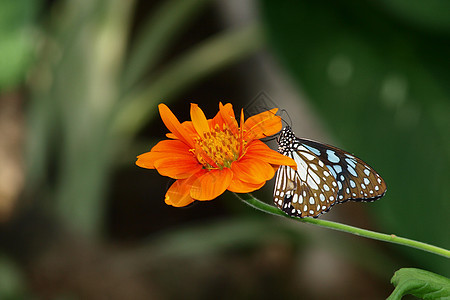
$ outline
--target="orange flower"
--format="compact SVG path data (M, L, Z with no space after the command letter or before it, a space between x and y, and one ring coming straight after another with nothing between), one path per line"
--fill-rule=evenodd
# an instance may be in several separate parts
M164 123L170 131L166 136L171 140L163 140L153 147L151 151L138 156L136 164L142 168L156 169L162 175L177 179L168 190L165 197L166 204L178 207L186 206L196 200L212 200L227 190L242 193L254 191L262 187L266 181L274 176L276 167L280 165L287 165L296 168L295 161L271 149L258 139L276 134L282 127L281 118L275 115L278 109L273 109L251 117L244 122L243 112L241 109L240 128L237 123L231 103L223 106L220 102L218 114L212 119L208 120L197 104L191 104L190 112L192 121L180 122L165 104L159 104L159 112Z

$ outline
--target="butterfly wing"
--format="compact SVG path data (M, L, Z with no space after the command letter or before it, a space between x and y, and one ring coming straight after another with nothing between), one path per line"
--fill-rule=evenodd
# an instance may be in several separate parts
M321 160L333 175L337 182L338 186L338 193L337 197L339 204L349 200L356 201L374 201L382 197L385 193L387 188L385 182L375 170L362 160L347 152L338 148L328 145L305 139L297 139L301 144L309 150Z
M386 185L383 179L367 164L360 159L341 149L328 145L295 137L290 128L285 128L280 137L279 144L281 153L294 159L297 164L297 171L287 166L280 166L277 172L274 193L274 203L282 210L290 216L303 217L316 217L327 211L336 203L342 203L349 200L356 201L374 201L382 197L386 191Z
M302 217L315 217L329 210L331 206L336 203L338 190L336 180L319 159L309 154L307 149L303 147L303 149L285 154L294 159L297 164L297 171L287 166L280 166L277 172L275 183L274 196L274 201L277 206L286 213L291 216Z

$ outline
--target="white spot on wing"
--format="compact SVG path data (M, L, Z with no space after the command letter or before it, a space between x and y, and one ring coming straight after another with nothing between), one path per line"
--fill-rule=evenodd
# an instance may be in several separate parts
M356 168L356 163L353 159L347 158L346 160L347 164L351 165L353 168Z
M318 190L316 189L318 189L318 185L314 182L311 176L308 176L307 180L307 184L308 184L310 188Z
M334 165L333 168L335 169L336 173L341 173L342 171L342 167L339 165Z
M358 176L355 170L351 165L347 165L347 169L349 172L351 174L356 177Z
M294 152L293 154L293 158L295 161L297 165L297 173L299 174L300 178L302 181L306 181L307 173L307 165L304 161L298 154Z
M320 151L317 149L308 145L304 145L307 149L314 153L316 156L320 156Z
M308 153L304 152L302 152L302 155L309 160L314 160L315 158L316 157Z
M326 150L328 160L333 163L338 163L340 160L338 156L336 156L336 154L333 150L327 149L329 150Z
M320 184L320 179L317 175L316 173L312 172L309 173L309 174L312 178L317 184Z

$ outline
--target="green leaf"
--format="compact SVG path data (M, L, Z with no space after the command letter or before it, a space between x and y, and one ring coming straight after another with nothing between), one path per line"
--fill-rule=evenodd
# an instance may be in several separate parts
M414 268L402 268L395 273L390 282L396 287L392 294L389 296L388 300L393 300L400 299L405 295L410 294L423 299L450 299L450 279L447 278L428 271Z
M450 40L449 36L432 34L427 30L417 30L417 26L405 26L405 21L395 17L377 1L352 1L348 0L330 1L276 1L262 0L262 14L270 44L295 81L305 92L331 133L340 141L339 146L358 155L376 169L388 184L388 191L384 198L365 207L374 213L384 231L446 248L450 247L448 212L450 208L447 188L450 181L450 91L448 83L450 79ZM422 264L441 273L448 273L450 269L449 261L409 249L398 249ZM309 137L299 132L295 132L300 136Z

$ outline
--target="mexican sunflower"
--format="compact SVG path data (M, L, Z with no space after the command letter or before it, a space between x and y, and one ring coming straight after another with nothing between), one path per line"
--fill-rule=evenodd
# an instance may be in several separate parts
M274 176L276 168L280 165L286 165L296 168L295 161L271 149L259 139L276 134L282 127L281 118L275 115L277 109L269 110L249 118L244 122L243 109L241 111L239 128L231 104L220 104L218 114L212 119L207 119L197 104L191 104L190 114L192 121L180 122L165 104L159 104L159 111L163 122L170 131L166 136L171 139L161 141L153 147L151 151L138 156L136 164L142 168L156 169L161 175L170 177L176 180L168 190L165 196L165 203L177 207L185 206L196 200L211 200L219 196L226 190L241 193L250 192L261 188L266 182Z

